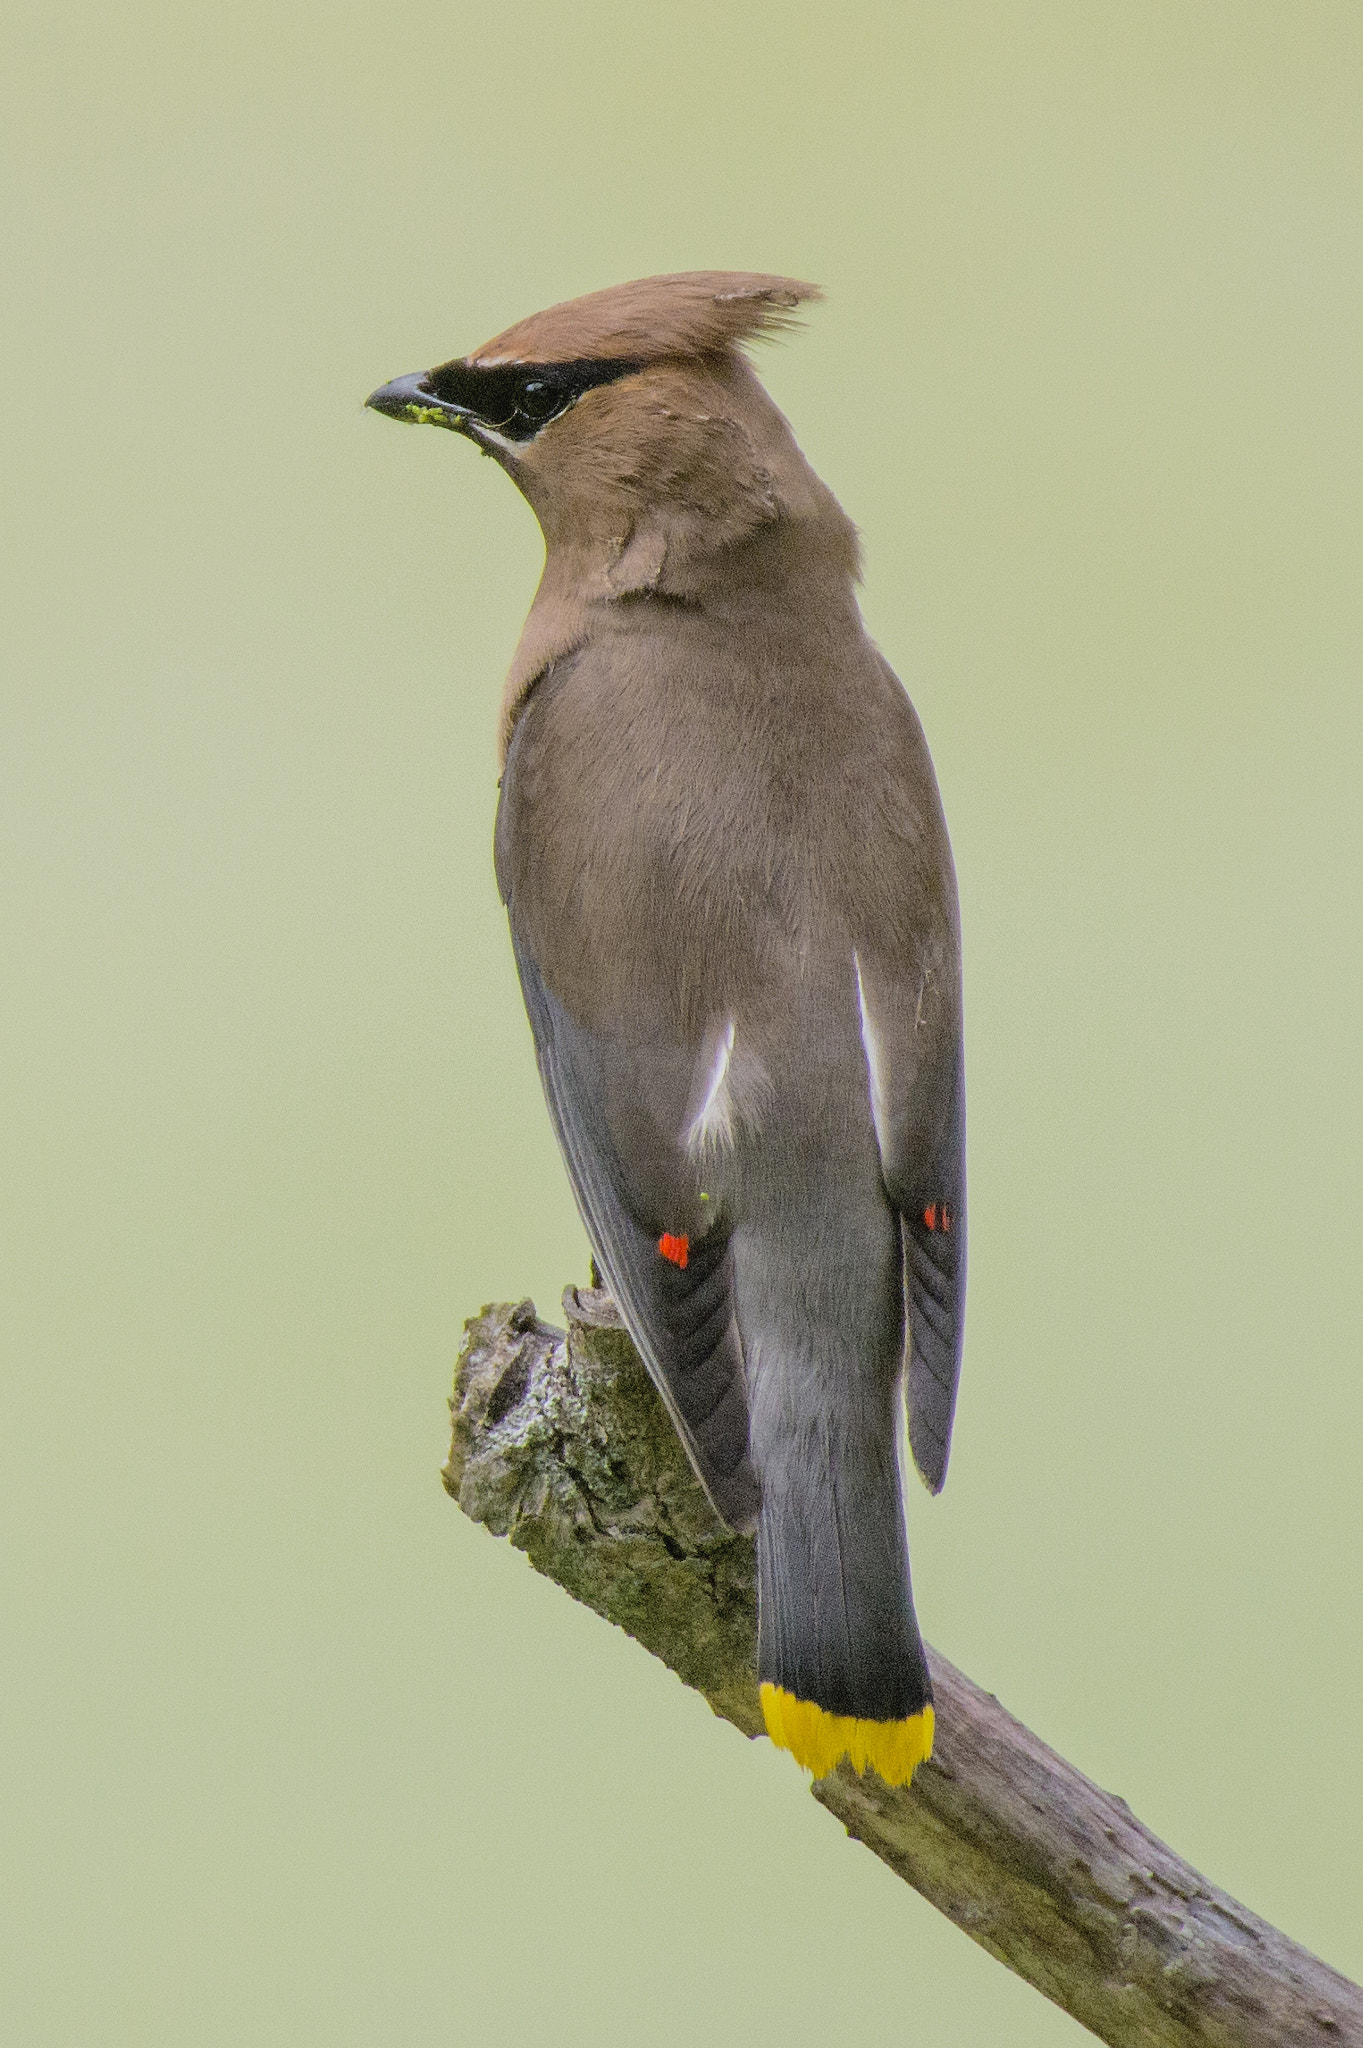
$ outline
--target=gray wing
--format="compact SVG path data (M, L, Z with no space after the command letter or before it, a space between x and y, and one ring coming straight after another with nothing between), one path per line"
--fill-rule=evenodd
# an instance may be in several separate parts
M858 978L876 1129L885 1186L901 1220L909 1346L907 1389L910 1444L918 1471L931 1491L940 1492L945 1480L963 1349L967 1235L965 1149L965 1084L958 978L943 961L940 972L923 972L911 984L897 976L878 974L859 961Z
M658 1239L695 1203L684 1184L678 1152L676 1198L670 1209L656 1207L658 1185L669 1177L666 1146L649 1146L650 1158L627 1161L611 1116L612 1101L628 1090L640 1057L626 1042L584 1028L557 1002L513 930L513 942L544 1092L580 1211L605 1278L715 1510L735 1529L749 1529L755 1521L760 1490L748 1456L748 1422L741 1342L734 1313L730 1232L720 1216L701 1234L690 1236L684 1269L662 1254Z
M894 1183L890 1189L901 1213L910 1335L910 1350L907 1393L910 1441L916 1467L932 1492L940 1491L945 1481L963 1349L966 1269L965 1133L963 1061L958 1047L951 1108L927 1172Z
M608 942L569 888L546 918L542 905L556 859L574 873L561 843L545 843L546 820L562 805L543 801L543 777L556 769L552 713L576 666L573 658L545 676L518 723L505 763L496 829L496 873L508 916L544 1094L596 1259L715 1510L735 1529L754 1523L760 1491L748 1455L748 1418L742 1353L734 1306L730 1231L716 1204L703 1201L680 1137L696 1050L660 1019L671 1013L665 1001L653 1011L652 1030L639 1000L629 1004L604 992L610 978L592 952ZM580 990L592 992L591 1021L583 1020ZM572 1004L564 999L564 977L579 992ZM637 963L644 994L649 985L648 963ZM679 1240L686 1242L685 1267L674 1262Z

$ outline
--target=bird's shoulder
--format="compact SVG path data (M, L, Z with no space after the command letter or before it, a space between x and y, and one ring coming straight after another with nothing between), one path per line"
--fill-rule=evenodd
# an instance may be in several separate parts
M908 694L859 626L816 639L783 632L779 620L718 618L703 609L652 601L631 606L626 621L552 663L525 695L511 739L505 778L518 812L550 810L553 826L628 798L617 824L650 832L710 813L741 830L748 820L764 832L799 827L877 836L884 825L900 836L939 837L942 810L926 740Z
M864 635L789 648L775 630L724 637L714 622L679 607L637 618L632 631L603 635L553 664L528 693L512 736L503 776L496 836L497 881L521 941L562 976L623 974L635 988L655 954L721 964L801 948L815 927L859 934L880 959L916 961L929 925L948 946L954 918L954 880L936 781L919 722L900 683Z

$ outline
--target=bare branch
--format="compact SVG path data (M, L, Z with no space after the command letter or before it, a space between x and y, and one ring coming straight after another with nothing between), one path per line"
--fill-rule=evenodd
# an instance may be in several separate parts
M1104 1794L937 1653L929 1651L937 1708L937 1749L906 1791L844 1766L814 1786L814 1796L881 1858L975 1940L1114 2048L1336 2048L1363 2043L1363 1992L1207 1882L1142 1826L1122 1800ZM750 1737L762 1731L755 1672L756 1610L753 1543L726 1530L712 1513L608 1294L567 1290L568 1336L539 1322L532 1303L490 1308L468 1324L457 1370L447 1488L466 1514L524 1550L539 1570L636 1638Z

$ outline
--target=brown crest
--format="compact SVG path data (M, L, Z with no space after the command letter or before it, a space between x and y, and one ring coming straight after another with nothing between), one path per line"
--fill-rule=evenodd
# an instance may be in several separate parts
M796 324L798 306L823 297L817 285L777 276L737 272L699 271L652 277L605 289L558 305L524 319L469 354L465 361L479 369L512 364L624 361L643 363L666 358L714 356L748 340L779 333Z

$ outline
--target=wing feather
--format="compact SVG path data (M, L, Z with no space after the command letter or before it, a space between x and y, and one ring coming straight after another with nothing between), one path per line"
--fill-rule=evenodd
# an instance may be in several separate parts
M911 1448L916 1466L931 1491L939 1492L945 1480L963 1348L966 1262L965 1093L959 1002L947 976L922 972L912 981L873 967L858 954L855 965L871 1110L886 1188L901 1220L909 1348L906 1394Z
M741 1342L735 1317L729 1233L721 1218L691 1243L685 1269L661 1256L656 1230L633 1213L627 1176L605 1123L601 1088L592 1084L606 1052L600 1039L568 1016L513 933L513 942L545 1095L580 1210L603 1274L715 1510L735 1529L749 1529L755 1521L760 1494L748 1453L748 1418Z

